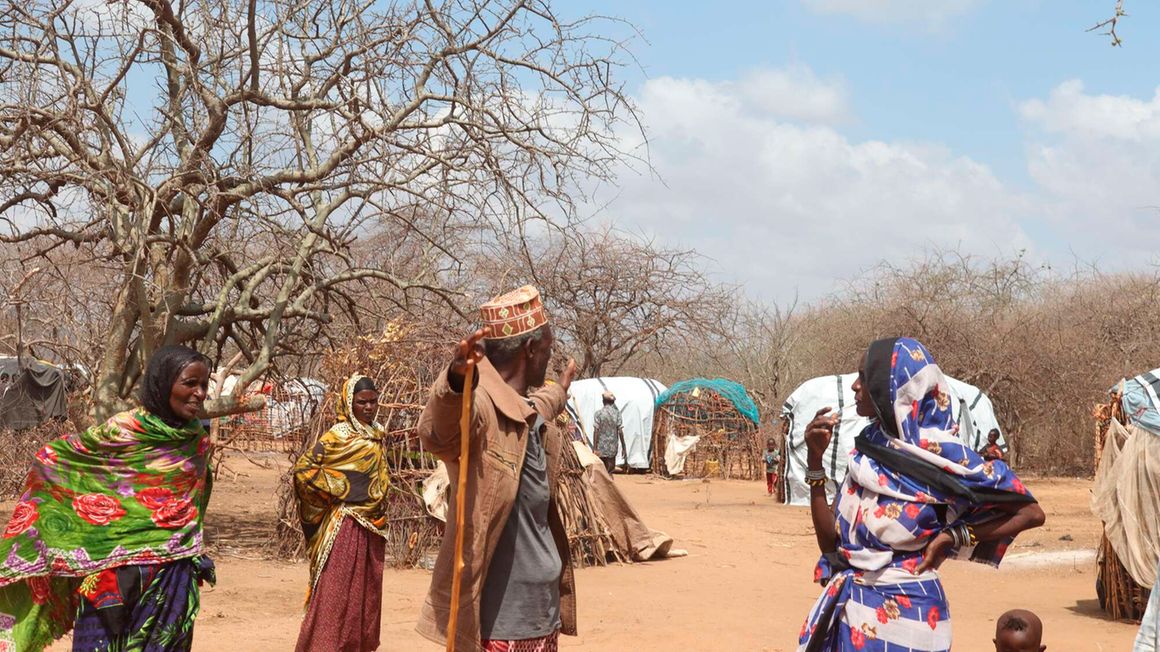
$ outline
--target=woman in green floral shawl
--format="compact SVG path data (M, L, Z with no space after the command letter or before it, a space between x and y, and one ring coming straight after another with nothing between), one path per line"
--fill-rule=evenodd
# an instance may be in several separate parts
M297 645L298 652L317 650L361 652L378 649L385 545L385 501L390 479L384 456L382 428L374 421L380 397L371 379L357 374L346 381L337 400L337 422L294 466L293 473L310 563L310 582L306 613Z
M73 628L73 650L89 652L121 650L190 650L193 622L199 607L198 583L204 579L212 581L212 564L202 553L202 520L210 492L209 437L196 417L206 396L210 360L188 347L172 346L160 349L148 362L142 390L142 408L121 413L97 427L47 443L37 454L22 495L0 537L0 651L38 651Z

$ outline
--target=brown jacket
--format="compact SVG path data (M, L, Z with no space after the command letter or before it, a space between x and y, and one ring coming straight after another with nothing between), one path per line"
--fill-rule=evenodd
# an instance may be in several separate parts
M486 358L478 365L478 382L473 394L473 437L469 457L464 548L464 568L455 649L461 652L481 651L480 599L487 570L516 498L530 428L538 411L546 423L543 436L551 494L549 524L563 563L560 586L562 634L576 635L575 587L566 535L556 505L562 447L568 444L553 419L565 409L566 393L559 385L552 384L528 395L536 410L504 381ZM433 641L444 644L450 606L456 532L456 489L459 473L461 394L451 390L445 370L433 387L429 401L420 418L418 432L424 446L445 462L452 485L447 525L428 594L416 630Z

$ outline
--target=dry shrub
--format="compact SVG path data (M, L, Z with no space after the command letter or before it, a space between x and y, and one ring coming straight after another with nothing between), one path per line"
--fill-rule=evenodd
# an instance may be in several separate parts
M31 464L37 451L47 442L72 432L71 426L66 422L51 421L33 428L20 430L0 430L0 500L11 500L20 496Z
M722 336L707 336L703 348L643 359L632 372L670 380L714 373L742 381L758 403L765 423L775 418L784 399L802 382L813 377L855 371L868 343L879 337L911 335L928 346L946 373L982 388L991 398L1011 444L1015 464L1024 471L1085 476L1092 472L1093 431L1090 410L1118 380L1160 366L1160 274L1106 274L1084 269L1067 275L1031 265L1021 257L989 262L953 253L938 253L907 266L881 265L837 295L803 309L772 309L760 306L742 307Z

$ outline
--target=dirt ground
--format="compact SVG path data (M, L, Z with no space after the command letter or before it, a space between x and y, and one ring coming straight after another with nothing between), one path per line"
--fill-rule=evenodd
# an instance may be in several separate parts
M794 650L798 630L819 589L810 582L817 554L806 509L778 505L765 495L763 483L735 481L667 481L645 476L615 477L650 526L668 532L690 556L651 563L584 569L577 574L580 636L562 638L561 648L584 650ZM995 618L1008 608L1029 608L1040 615L1046 626L1045 642L1053 650L1129 650L1136 626L1105 620L1094 598L1094 551L1100 527L1088 510L1090 480L1025 478L1048 514L1047 525L1018 539L1000 570L961 562L950 562L942 569L953 615L956 650L990 650ZM297 637L307 572L306 563L283 563L261 559L272 533L277 467L262 468L237 459L228 466L240 475L227 474L217 485L207 520L207 535L215 551L219 584L204 591L194 650L290 650ZM382 650L438 650L412 631L431 574L423 570L386 571L384 582ZM0 504L0 522L6 522L12 503ZM66 640L51 649L68 650Z

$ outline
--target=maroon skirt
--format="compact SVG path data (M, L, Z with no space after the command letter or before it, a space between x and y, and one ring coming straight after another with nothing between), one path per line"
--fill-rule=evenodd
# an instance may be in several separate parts
M348 517L343 520L311 598L296 647L296 652L369 652L379 648L385 541Z

